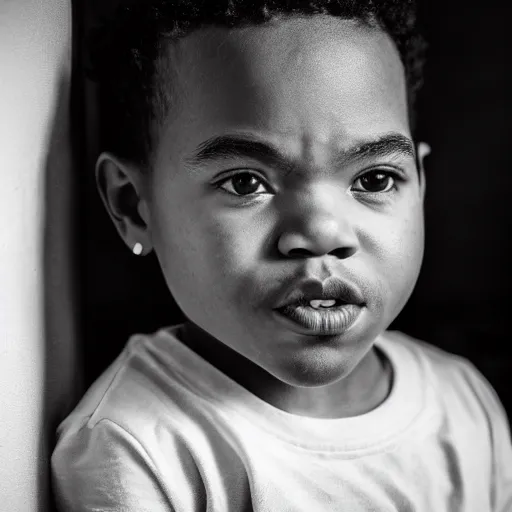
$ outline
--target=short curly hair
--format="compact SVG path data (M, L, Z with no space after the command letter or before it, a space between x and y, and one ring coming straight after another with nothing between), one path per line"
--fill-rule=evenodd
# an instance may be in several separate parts
M414 105L417 91L421 85L426 44L417 26L416 6L413 0L131 0L123 0L113 15L91 30L88 40L88 77L98 83L101 137L106 149L127 160L137 164L143 169L149 169L151 165L155 129L166 117L171 107L167 85L160 78L159 61L166 51L167 45L203 27L212 26L231 28L261 25L280 17L322 14L348 19L357 19L370 26L377 27L387 32L395 43L404 66L407 85L410 122L414 129Z

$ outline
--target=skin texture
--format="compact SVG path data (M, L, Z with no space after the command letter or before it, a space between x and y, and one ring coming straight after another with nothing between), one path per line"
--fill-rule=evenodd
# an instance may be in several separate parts
M308 18L292 18L263 26L232 30L208 27L183 39L168 51L174 67L172 91L177 104L157 133L152 172L148 174L106 152L98 159L97 174L100 193L120 234L131 249L136 242L142 242L145 253L154 248L170 291L189 320L181 335L184 342L225 373L264 400L288 412L317 417L342 417L366 413L384 400L389 391L393 373L383 357L372 346L377 335L387 328L408 300L418 276L423 253L423 169L417 169L414 156L398 153L353 156L352 148L395 133L412 140L408 120L404 70L392 41L384 32L349 21L319 15ZM355 323L339 336L312 336L279 320L273 310L281 298L296 287L300 279L324 280L336 275L360 291L365 302ZM194 157L207 139L226 135L243 137L273 145L287 162L285 170L259 156L233 156L198 162ZM399 179L380 177L391 190L369 193L360 178L367 172L394 172ZM253 173L254 194L237 196L232 177L240 172ZM425 145L418 146L420 163L428 150Z

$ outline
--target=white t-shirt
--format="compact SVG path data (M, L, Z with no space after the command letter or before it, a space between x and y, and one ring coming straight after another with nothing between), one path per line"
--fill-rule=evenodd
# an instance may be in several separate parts
M512 447L505 413L493 389L468 361L396 332L385 332L375 342L389 359L395 376L389 397L378 408L357 417L338 419L309 418L284 412L261 400L194 353L176 338L179 325L149 335L134 335L119 357L90 389L75 410L58 428L58 444L51 458L55 489L62 511L175 512L321 512L325 511L362 512L471 512L512 512Z

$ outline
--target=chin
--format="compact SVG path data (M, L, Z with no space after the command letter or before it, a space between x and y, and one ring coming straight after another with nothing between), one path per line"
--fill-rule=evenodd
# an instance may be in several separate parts
M358 364L365 354L361 356L357 354L341 354L339 349L317 347L310 350L308 354L300 354L286 361L280 368L270 372L277 378L288 385L295 387L321 387L330 385L348 376Z

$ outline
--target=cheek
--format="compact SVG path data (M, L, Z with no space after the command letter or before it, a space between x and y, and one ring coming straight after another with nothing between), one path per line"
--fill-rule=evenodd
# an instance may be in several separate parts
M403 307L412 292L420 271L424 246L424 228L421 207L410 208L408 215L404 216L401 220L381 229L381 235L376 243L379 247L377 263L380 267L379 273L383 288L390 299L389 303L399 308Z
M267 243L271 235L272 220L269 216L268 209L253 207L246 209L219 211L206 215L201 223L200 231L195 234L201 238L210 253L211 262L224 276L250 274L260 264L265 252Z
M266 238L265 222L258 215L245 211L233 212L191 211L186 214L186 206L184 204L175 215L167 214L161 224L165 230L160 229L161 252L164 259L169 286L174 288L176 294L186 294L192 283L198 283L197 294L203 289L208 289L210 300L214 297L226 299L227 296L237 293L235 288L249 276L253 274L259 266L260 258Z

